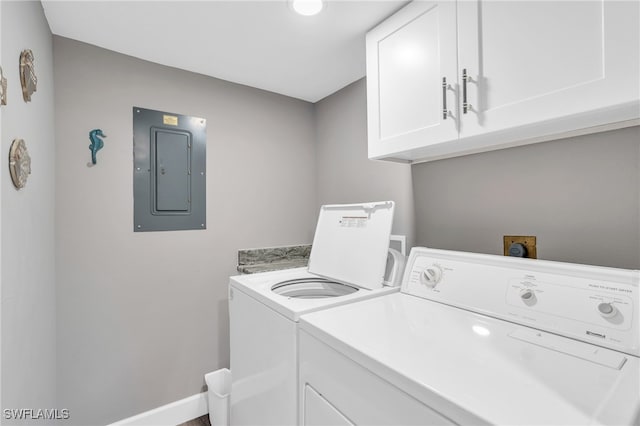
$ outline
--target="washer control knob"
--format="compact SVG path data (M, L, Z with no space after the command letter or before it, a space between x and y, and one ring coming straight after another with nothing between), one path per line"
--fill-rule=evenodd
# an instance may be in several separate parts
M427 286L431 288L435 287L437 283L439 283L442 277L442 271L439 266L435 265L426 267L421 274L421 282Z
M520 296L523 301L527 304L531 304L535 303L536 296L535 293L532 289L527 288L523 288L520 292Z
M610 318L614 317L617 313L618 312L615 306L610 303L602 302L604 303L600 303L597 307L598 311L602 317L606 318Z

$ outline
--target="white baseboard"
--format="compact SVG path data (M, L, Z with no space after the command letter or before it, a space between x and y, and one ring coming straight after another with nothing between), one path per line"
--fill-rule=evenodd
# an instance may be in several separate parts
M108 426L175 426L204 415L208 413L207 391L165 405L139 414L113 423Z

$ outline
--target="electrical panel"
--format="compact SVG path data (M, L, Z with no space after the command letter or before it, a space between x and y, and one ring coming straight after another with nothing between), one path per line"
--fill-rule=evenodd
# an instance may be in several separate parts
M134 232L206 229L206 119L133 107L134 156Z

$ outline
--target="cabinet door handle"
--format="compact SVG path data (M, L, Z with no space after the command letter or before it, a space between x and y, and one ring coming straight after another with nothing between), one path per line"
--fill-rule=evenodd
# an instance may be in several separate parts
M463 69L462 77L463 91L463 114L467 114L468 110L470 110L472 106L468 103L467 96L467 82L470 81L470 77L468 76L467 71L466 69Z
M446 91L447 89L446 77L442 77L442 88L443 106L443 111L442 109L443 116L443 120L445 120L448 118L447 101Z

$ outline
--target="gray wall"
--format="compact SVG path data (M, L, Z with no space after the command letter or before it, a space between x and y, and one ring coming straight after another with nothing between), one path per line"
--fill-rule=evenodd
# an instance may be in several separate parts
M56 354L55 325L54 239L54 107L52 43L50 31L39 2L4 2L0 3L1 13L1 63L8 82L8 105L2 106L1 201L1 271L2 301L1 305L2 345L1 366L2 408L55 408L55 358ZM12 141L17 138L25 139L32 161L32 172L25 188L18 191L12 185L7 161ZM23 102L18 71L20 52L29 47L34 53L38 85L30 103ZM3 420L3 424L13 424L12 420Z
M58 375L59 405L71 409L73 424L100 424L115 421L202 391L204 373L229 366L227 289L228 277L235 273L237 249L242 248L308 243L312 240L316 215L313 104L140 60L67 39L54 37L56 108L57 285ZM207 231L133 233L132 164L132 105L207 118ZM99 127L108 135L95 167L86 167L90 159L88 131Z
M640 126L608 132L480 154L414 165L413 176L417 223L417 244L428 247L498 254L502 254L502 235L537 235L538 258L560 261L640 269Z
M317 183L318 205L338 203L349 203L363 201L392 200L396 202L394 218L393 233L406 235L410 247L414 236L414 209L411 188L411 166L404 164L367 160L367 153L366 82L362 79L316 103Z

